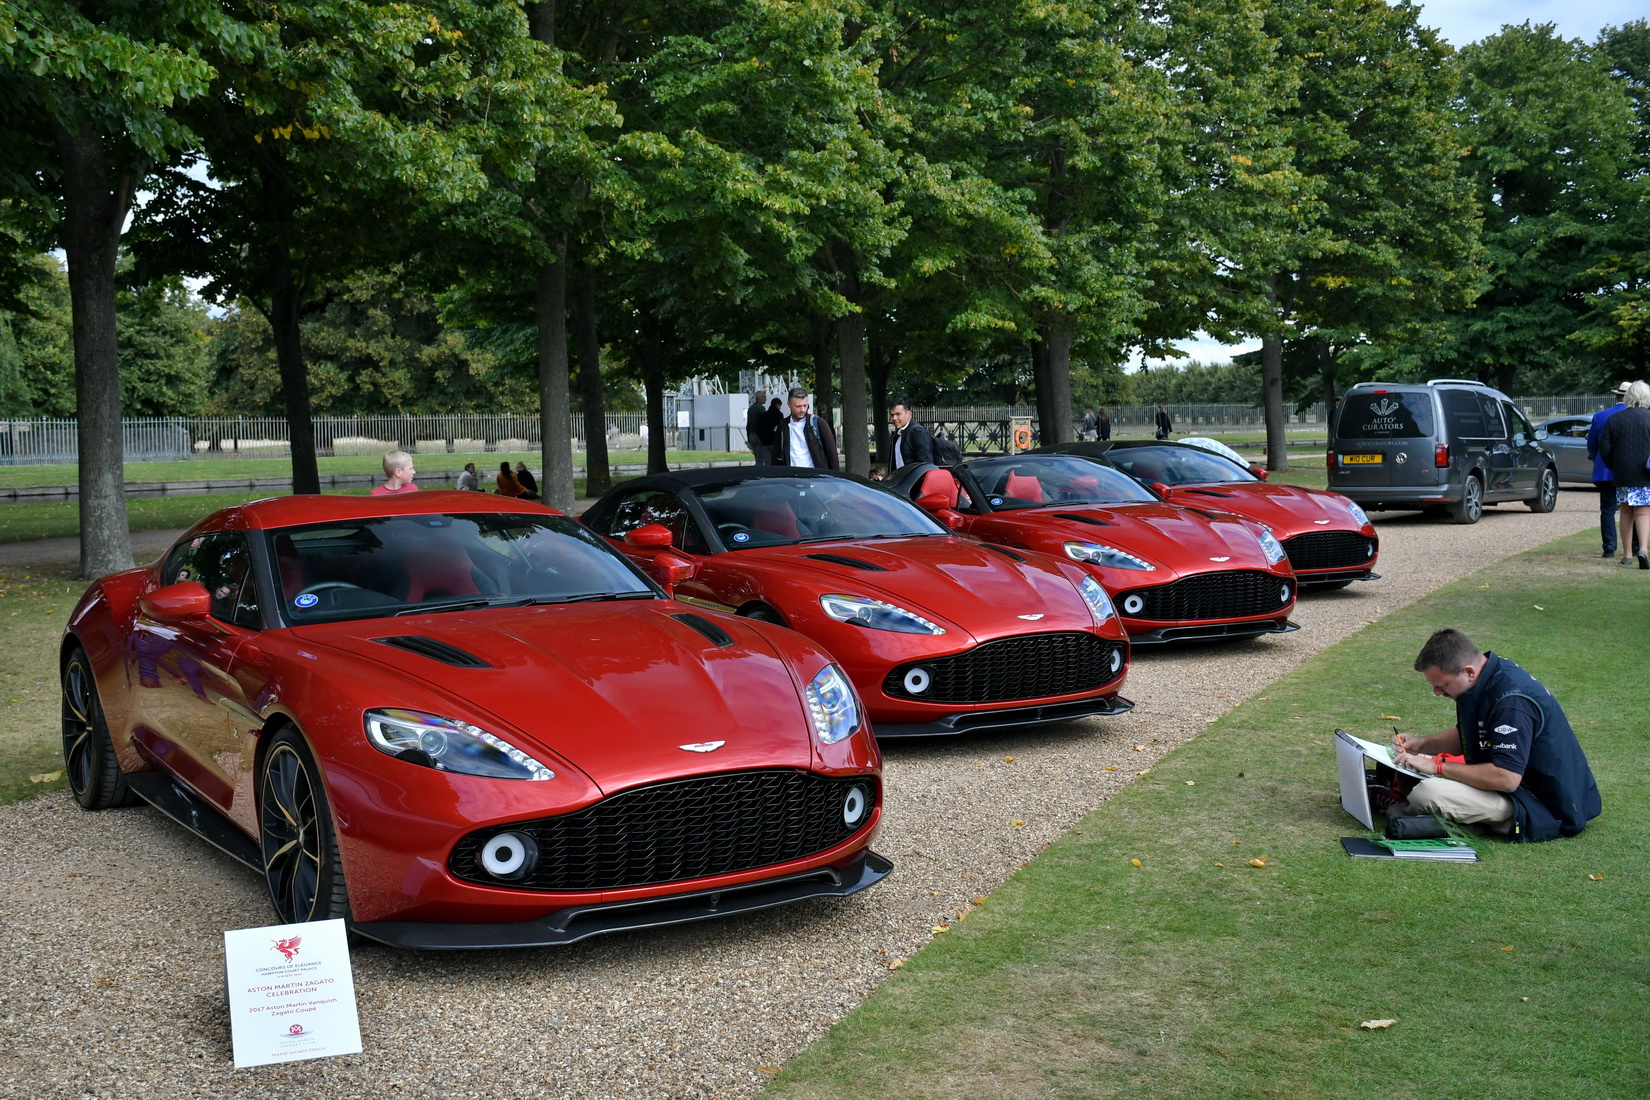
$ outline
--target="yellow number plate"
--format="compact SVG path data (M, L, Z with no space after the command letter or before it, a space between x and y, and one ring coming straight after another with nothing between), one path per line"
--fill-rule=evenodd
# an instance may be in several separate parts
M1384 456L1378 452L1373 454L1346 454L1342 456L1342 464L1382 464Z

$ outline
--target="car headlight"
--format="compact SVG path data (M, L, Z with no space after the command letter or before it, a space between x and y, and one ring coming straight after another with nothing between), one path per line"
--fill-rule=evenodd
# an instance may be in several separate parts
M841 670L834 664L823 668L809 684L806 691L807 704L816 735L824 745L836 744L852 735L861 725L859 704L855 693Z
M1115 610L1109 597L1099 583L1092 577L1085 576L1079 585L1079 590L1096 623L1103 624L1115 616Z
M436 715L401 709L369 710L364 717L365 730L371 744L385 754L408 762L438 770L494 778L539 781L554 779L553 771L524 752L476 726Z
M1345 502L1350 516L1355 523L1360 526L1368 525L1370 522L1366 512L1356 503L1349 500Z
M1124 551L1102 544L1090 542L1066 542L1063 547L1068 556L1077 561L1100 565L1104 567L1145 571L1155 571L1156 567L1137 557Z
M947 633L943 628L915 613L895 605L871 598L841 594L825 594L820 597L821 607L831 618L867 628L912 634L940 635Z
M1263 530L1256 536L1269 564L1276 564L1286 559L1287 555L1281 544L1271 532Z

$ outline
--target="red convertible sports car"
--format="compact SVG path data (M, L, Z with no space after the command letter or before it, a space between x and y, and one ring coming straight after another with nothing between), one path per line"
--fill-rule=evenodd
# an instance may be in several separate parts
M263 874L282 923L345 917L357 934L407 948L477 948L567 943L601 932L658 926L861 890L885 877L892 865L869 849L881 815L880 755L850 682L828 655L797 633L677 604L596 536L548 507L473 493L429 492L395 497L283 497L223 510L194 525L155 566L110 575L92 584L74 612L62 645L63 743L71 792L93 811L142 798Z
M1170 504L1120 471L1088 459L1058 454L1026 454L970 461L949 472L926 464L901 470L894 487L948 524L993 544L1063 556L1088 568L1111 595L1133 644L1259 635L1298 629L1287 617L1296 600L1296 581L1282 546L1263 526L1237 516Z
M1112 465L1152 488L1170 502L1196 508L1233 513L1264 524L1283 545L1301 587L1343 588L1357 580L1379 579L1373 571L1379 552L1379 539L1369 517L1359 505L1340 494L1267 482L1262 472L1199 447L1176 442L1145 440L1117 440L1063 444L1033 452L1075 454Z
M908 501L866 480L780 466L679 472L627 481L599 500L581 519L593 529L613 539L686 602L791 626L832 652L864 698L878 737L934 735L1120 713L1133 705L1119 695L1128 662L1128 644L1104 589L1071 563L957 538Z

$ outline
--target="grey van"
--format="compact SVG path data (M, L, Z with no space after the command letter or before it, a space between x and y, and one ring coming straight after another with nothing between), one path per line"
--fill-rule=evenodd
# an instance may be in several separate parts
M1523 500L1535 512L1550 512L1555 508L1559 482L1553 455L1543 441L1547 433L1533 428L1521 411L1499 390L1468 380L1436 379L1416 384L1360 383L1346 392L1332 426L1327 459L1328 487L1370 510L1413 509L1448 512L1457 523L1476 524L1486 504Z

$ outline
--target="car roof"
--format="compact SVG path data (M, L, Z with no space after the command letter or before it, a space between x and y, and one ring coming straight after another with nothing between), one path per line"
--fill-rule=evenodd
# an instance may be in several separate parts
M760 478L801 480L810 479L843 480L880 487L875 483L856 476L835 471L783 466L734 466L692 469L649 475L620 483L614 490L654 487L671 489L696 488L729 484Z
M542 504L487 494L449 490L432 490L415 493L374 496L300 495L266 498L222 509L202 519L190 529L190 533L202 530L262 530L323 523L408 515L447 514L513 514L562 515L558 510Z
M1397 391L1416 392L1431 391L1441 387L1457 387L1474 389L1509 400L1503 392L1488 384L1468 379L1437 378L1419 382L1406 383L1369 381L1356 383L1348 389L1347 395L1357 392L1393 392Z

